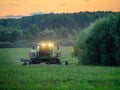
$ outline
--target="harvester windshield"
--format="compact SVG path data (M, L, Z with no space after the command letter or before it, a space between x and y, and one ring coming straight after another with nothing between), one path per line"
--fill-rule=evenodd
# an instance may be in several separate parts
M37 47L38 55L39 56L52 56L53 52L54 44L49 42L42 42L40 43L39 43Z

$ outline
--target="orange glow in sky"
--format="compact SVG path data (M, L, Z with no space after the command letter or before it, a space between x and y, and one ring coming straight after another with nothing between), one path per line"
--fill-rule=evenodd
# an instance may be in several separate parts
M88 11L120 11L120 0L0 0L0 16L13 15L29 15L30 13L37 12L44 12L48 13L51 12L60 13L65 12L65 13L69 12L73 12Z

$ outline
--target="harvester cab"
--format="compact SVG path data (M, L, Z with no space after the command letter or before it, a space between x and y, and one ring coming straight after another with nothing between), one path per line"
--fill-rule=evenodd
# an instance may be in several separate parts
M52 57L53 55L54 44L52 43L41 43L37 45L36 49L37 53L36 52L37 56L38 57Z

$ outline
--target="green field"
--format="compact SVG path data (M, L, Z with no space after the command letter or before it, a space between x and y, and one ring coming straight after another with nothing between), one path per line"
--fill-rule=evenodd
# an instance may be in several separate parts
M49 65L43 64L28 66L21 66L20 58L29 58L28 55L30 48L18 48L4 49L0 49L0 90L120 90L120 68L118 67L110 67L90 66L86 66L78 65L78 60L75 58L71 57L72 48L70 47L65 47L61 48L62 55L61 59L62 63L62 65ZM66 66L64 65L64 61L68 61L70 65Z

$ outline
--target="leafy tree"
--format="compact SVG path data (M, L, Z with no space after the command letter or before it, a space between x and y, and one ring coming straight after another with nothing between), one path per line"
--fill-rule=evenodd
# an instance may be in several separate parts
M53 30L45 29L44 31L39 33L39 37L38 35L39 40L55 40L56 39L56 35L54 31Z
M55 31L58 39L67 38L68 38L68 32L67 28L61 27L56 31Z
M76 55L80 61L84 64L89 65L100 65L107 66L105 65L116 66L116 65L120 66L120 40L119 42L120 38L120 14L118 13L119 14L114 14L102 19L98 20L87 29L86 29L80 33L79 38L75 47L75 51ZM77 48L81 50L77 51Z
M13 29L12 36L12 40L15 41L21 40L21 39L23 36L23 32L21 30L15 29L14 31Z
M14 48L15 46L13 43L9 42L0 42L0 48Z
M11 31L8 31L4 32L4 33L3 37L4 35L4 40L5 42L10 41L12 41L12 32Z

